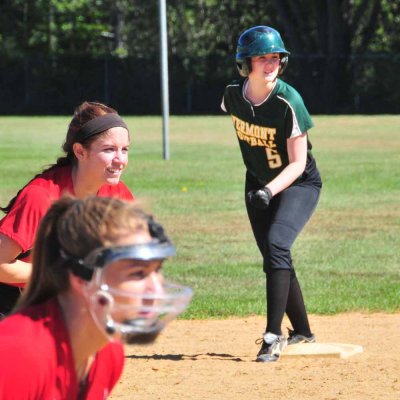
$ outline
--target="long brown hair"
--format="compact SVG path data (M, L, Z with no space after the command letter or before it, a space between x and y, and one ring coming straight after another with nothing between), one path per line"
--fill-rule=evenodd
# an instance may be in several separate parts
M60 254L61 249L74 258L83 258L90 252L99 247L112 245L116 240L124 235L148 230L147 215L133 203L114 198L104 198L93 196L80 200L67 196L53 203L41 222L37 234L33 252L32 275L28 285L16 306L16 310L21 309L29 305L40 303L61 293L69 288L69 281L70 261L64 259Z
M8 205L4 207L0 207L0 210L7 214L10 212L18 196L25 187L33 180L45 172L52 170L52 169L69 165L76 163L76 158L73 151L73 147L74 143L79 142L86 148L89 148L91 143L98 138L100 134L89 138L85 140L81 140L80 135L80 130L83 125L94 118L106 114L118 112L112 108L101 103L85 101L76 108L72 119L69 125L65 140L62 146L62 149L65 154L57 159L55 163L47 167L39 173L34 176L27 184L23 186L13 198L9 201Z

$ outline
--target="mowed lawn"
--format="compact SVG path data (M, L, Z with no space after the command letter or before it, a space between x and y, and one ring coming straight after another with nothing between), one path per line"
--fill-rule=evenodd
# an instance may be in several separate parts
M194 287L195 297L184 318L214 318L265 313L265 283L260 256L254 242L243 204L244 168L230 118L225 116L173 117L170 121L170 161L162 160L161 117L125 117L132 133L130 163L123 179L146 208L155 214L164 225L177 247L178 255L165 264L166 277ZM324 184L320 202L315 214L294 245L293 257L310 313L328 314L353 310L394 312L400 310L400 116L314 116L315 127L309 132ZM0 202L4 205L32 176L61 155L61 147L70 117L0 117Z

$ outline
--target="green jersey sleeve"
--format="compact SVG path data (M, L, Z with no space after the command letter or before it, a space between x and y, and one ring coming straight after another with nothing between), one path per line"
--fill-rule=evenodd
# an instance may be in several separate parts
M292 138L298 136L306 132L314 126L314 124L301 96L296 90L289 86L286 86L284 90L277 97L288 104L288 111L285 116L286 138Z

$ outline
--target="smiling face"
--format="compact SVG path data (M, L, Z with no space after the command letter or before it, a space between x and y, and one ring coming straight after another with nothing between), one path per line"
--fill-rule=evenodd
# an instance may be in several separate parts
M255 80L266 83L270 83L275 81L279 73L280 63L280 57L279 53L271 53L263 55L254 57L251 58L251 64L252 68L249 75L249 79Z
M86 147L78 143L74 143L74 149L78 162L78 166L79 172L83 179L87 188L95 188L97 192L99 187L105 184L115 185L119 183L122 172L128 164L128 153L130 140L128 131L122 127L110 128L106 133L100 135Z

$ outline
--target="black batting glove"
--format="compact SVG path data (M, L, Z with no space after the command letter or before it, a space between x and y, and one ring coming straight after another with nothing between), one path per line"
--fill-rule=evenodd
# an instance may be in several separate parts
M272 197L272 193L269 188L265 187L261 189L249 191L247 194L248 202L254 207L258 209L266 209L269 205L270 201Z

